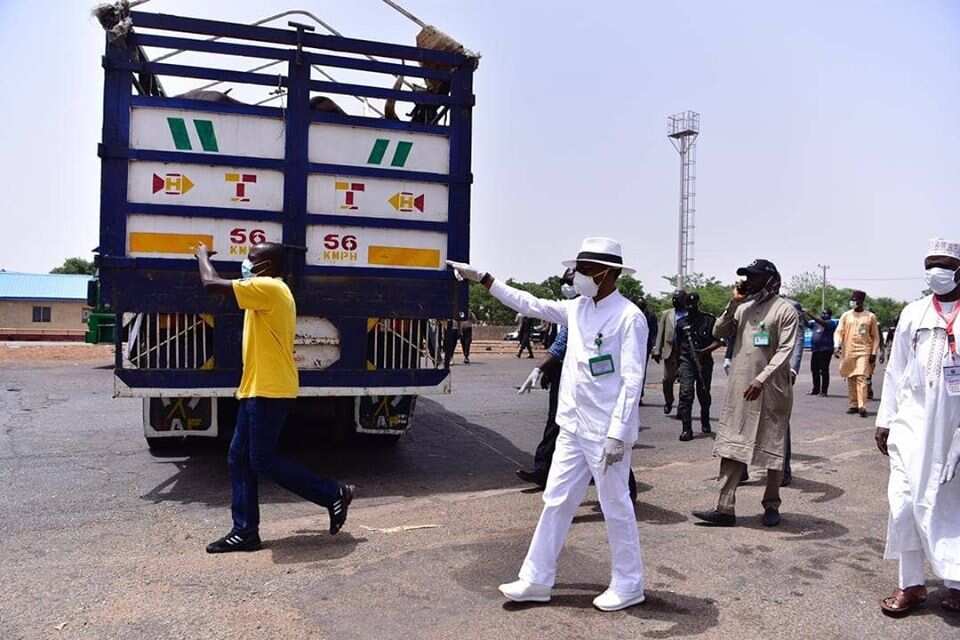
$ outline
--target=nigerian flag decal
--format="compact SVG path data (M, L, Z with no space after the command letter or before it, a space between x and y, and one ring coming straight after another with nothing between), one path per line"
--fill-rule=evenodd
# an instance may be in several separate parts
M205 119L191 119L196 140L199 144L199 148L206 152L218 152L219 148L213 122ZM175 147L179 151L193 151L195 148L191 140L189 128L186 119L178 117L168 117L167 122Z
M390 162L390 166L395 167L404 167L411 152L413 146L413 142L407 141L398 141L394 146L394 150ZM368 157L367 164L381 165L388 151L391 141L385 138L378 138L375 141Z

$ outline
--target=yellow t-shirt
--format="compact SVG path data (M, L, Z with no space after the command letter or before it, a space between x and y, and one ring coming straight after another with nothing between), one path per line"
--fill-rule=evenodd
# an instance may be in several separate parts
M249 279L233 281L233 290L240 308L245 310L242 344L243 372L241 381L235 395L239 399L258 397L265 398L295 398L298 394L299 385L298 374L294 359L294 340L296 325L296 307L294 299L288 287L281 279L269 277L254 277Z

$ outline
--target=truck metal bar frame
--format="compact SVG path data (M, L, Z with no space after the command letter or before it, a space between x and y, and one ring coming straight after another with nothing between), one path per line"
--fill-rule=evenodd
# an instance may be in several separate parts
M335 225L446 232L448 259L469 261L472 111L475 100L471 89L477 60L463 55L358 39L141 12L130 13L135 30L124 40L106 42L102 141L99 148L101 160L101 229L98 261L102 298L113 313L165 313L179 322L180 315L213 314L216 320L211 346L204 343L203 355L213 354L215 369L143 370L124 368L123 331L116 330L117 392L126 395L229 395L240 376L240 313L232 302L205 295L198 283L194 260L132 257L126 255L127 217L132 214L217 218L240 221L281 222L284 244L303 248L309 225ZM448 370L431 366L406 370L367 371L365 365L368 318L461 318L466 310L468 288L445 271L402 268L307 266L303 252L294 252L291 281L300 314L325 316L338 327L341 337L341 359L327 369L300 371L304 395L360 395L435 392L449 389ZM127 201L128 165L132 161L243 167L283 171L283 211L233 209L222 207L187 207ZM283 159L130 149L131 109L150 107L283 119L285 146ZM306 155L310 124L325 123L447 136L449 143L449 171L445 174L366 166L311 163ZM347 216L328 211L306 211L307 176L318 173L445 184L448 192L447 222ZM135 73L213 80L285 88L287 108L211 102L134 94ZM376 118L309 111L310 91L397 100L442 106L449 111L449 125L428 125ZM141 61L135 55L142 46L274 60L288 66L281 74L241 72L236 70ZM442 80L450 85L448 96L311 79L312 64L365 72ZM238 263L216 261L217 268L226 276L236 276ZM196 39L199 35L246 41L241 43ZM449 66L447 70L418 66L425 62ZM376 56L398 62L356 58L349 55ZM206 331L191 338L207 341ZM181 357L179 349L168 357Z

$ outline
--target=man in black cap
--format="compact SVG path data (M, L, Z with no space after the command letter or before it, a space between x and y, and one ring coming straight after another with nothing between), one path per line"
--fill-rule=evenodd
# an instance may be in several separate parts
M735 337L732 368L730 373L725 404L720 420L714 455L721 458L720 479L722 486L716 509L692 514L712 526L735 526L735 493L747 464L767 468L766 490L762 503L764 508L763 525L776 526L780 521L780 485L783 473L786 441L792 404L792 387L791 358L795 350L799 319L795 307L779 295L781 278L775 266L767 260L759 259L736 272L745 278L734 288L732 298L715 325L714 336L719 339Z
M679 351L679 392L678 415L683 425L679 441L689 441L693 439L692 424L692 409L695 393L700 405L701 432L707 434L711 432L710 419L709 415L711 402L710 389L714 364L712 353L723 344L712 336L716 317L700 310L700 296L695 292L687 293L684 303L686 313L677 323L677 347Z

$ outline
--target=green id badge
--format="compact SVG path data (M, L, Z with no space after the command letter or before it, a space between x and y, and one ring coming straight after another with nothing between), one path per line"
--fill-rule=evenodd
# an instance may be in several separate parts
M595 377L601 376L613 373L615 370L614 363L611 355L607 354L608 355L601 355L590 359L588 362L591 374Z
M770 335L768 331L764 330L760 330L753 334L753 345L759 347L764 347L770 345Z

